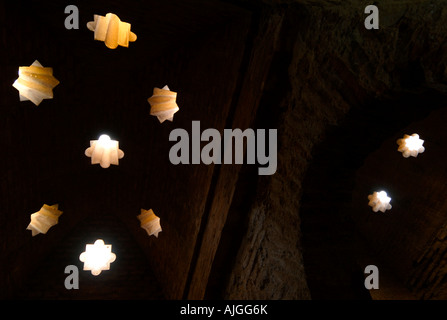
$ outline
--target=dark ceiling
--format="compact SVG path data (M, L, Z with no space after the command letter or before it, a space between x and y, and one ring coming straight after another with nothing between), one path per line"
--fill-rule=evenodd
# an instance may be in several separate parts
M173 166L169 160L169 132L175 128L182 127L190 131L192 120L200 120L202 126L222 130L226 123L240 71L251 14L242 8L215 1L170 1L100 2L78 2L80 30L65 30L65 4L51 1L16 1L2 4L2 22L4 30L2 42L2 145L6 153L2 183L3 206L2 227L3 245L3 256L11 262L6 270L9 286L22 289L30 274L34 274L34 289L23 289L18 297L53 297L50 288L53 271L44 264L47 260L82 266L77 259L81 247L101 236L117 250L118 259L113 266L131 264L135 281L124 285L118 277L108 283L115 297L157 299L162 297L182 298L213 173L213 165ZM45 67L51 67L60 83L54 90L54 99L44 101L37 107L30 102L19 102L17 91L11 86L17 76L17 67L29 65L36 59ZM103 42L94 41L92 32L85 27L95 14L104 15L111 11L130 24L138 39L127 48L108 49ZM84 153L91 140L95 140L104 133L119 141L125 156L118 165L105 169L92 165ZM150 104L146 101L152 94L152 88L166 85L177 92L180 109L173 122L159 123L155 117L149 115ZM26 228L31 213L38 211L44 203L51 205L57 203L63 212L59 225L46 235L31 237ZM158 239L148 237L136 218L141 208L154 210L161 219L163 232ZM60 297L87 298L91 295L108 299L109 293L92 290L77 294L63 290ZM84 287L96 279L87 278ZM31 265L41 266L45 271L39 271ZM165 283L158 284L157 278L163 278Z
M64 26L66 4L59 1L16 1L0 2L0 146L1 150L0 213L0 297L8 299L129 299L164 300L189 299L443 299L447 298L445 174L445 105L447 94L445 12L441 4L429 6L416 1L381 3L381 30L368 32L363 28L364 6L362 1L225 1L203 0L141 1L79 1L69 3L79 7L79 30L67 30ZM201 129L248 128L278 128L278 169L274 176L259 177L255 165L173 165L169 159L169 132L178 127L190 132L193 120L200 120ZM12 87L19 66L29 66L36 59L45 67L51 67L60 84L54 88L54 98L36 106L28 101L20 102L17 90ZM104 15L110 12L117 14L139 38L127 48L108 49L85 25L97 14ZM99 237L112 246L117 258L109 270L96 277L82 270L79 254ZM105 169L91 163L84 151L102 133L118 141L125 155L118 165ZM180 111L174 115L174 121L161 123L149 114L152 89L166 85L176 92ZM63 214L47 234L33 237L27 228L31 215L44 205L58 204ZM426 141L426 152L417 158L404 159L397 151L397 138L417 131ZM372 215L365 199L378 186L386 187L393 196L393 213ZM148 236L136 219L141 209L153 209L160 218L163 230L157 238ZM377 263L381 271L381 290L369 291L364 288L364 266ZM65 266L76 265L80 270L80 290L65 290Z

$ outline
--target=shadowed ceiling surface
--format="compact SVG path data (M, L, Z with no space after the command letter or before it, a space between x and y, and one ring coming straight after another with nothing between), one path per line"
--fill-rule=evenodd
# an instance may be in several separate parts
M4 164L8 169L3 180L3 194L7 213L2 216L2 228L9 231L5 238L3 249L12 262L11 279L15 272L34 273L38 283L55 272L52 268L36 271L28 267L33 260L38 264L48 259L68 259L66 264L82 265L72 261L79 256L79 248L103 235L106 242L129 255L128 262L133 270L140 270L133 257L149 271L151 264L162 273L143 272L150 278L145 284L153 288L145 298L181 298L212 177L213 166L173 166L169 160L169 131L181 126L190 131L192 120L200 120L203 127L224 129L238 77L250 16L245 10L221 2L197 1L160 2L156 1L127 3L117 2L79 2L80 30L68 30L64 28L65 4L47 1L18 2L4 4L2 20L7 31L3 40L2 82L12 84L17 76L17 66L29 65L36 59L45 67L51 67L60 83L54 90L55 99L43 101L37 108L30 102L18 102L18 93L7 85L3 86L2 109L3 142L8 150ZM86 22L93 20L93 14L103 14L114 12L124 21L129 21L138 38L127 48L107 49L103 42L93 40L93 33L86 28ZM118 165L105 169L92 165L84 153L91 140L96 140L101 133L119 141L125 156ZM179 93L177 101L182 111L175 115L175 122L160 123L150 115L147 99L152 95L152 88L165 86ZM25 229L31 213L38 211L44 203L51 205L57 203L63 212L59 225L46 235L31 238ZM162 220L163 234L157 239L147 236L136 218L141 208L154 210ZM124 268L126 256L118 254L116 274L126 275L117 269L121 262ZM170 283L164 292L157 284L157 276ZM135 288L127 297L142 297ZM119 295L112 285L109 290ZM65 250L66 256L57 255ZM28 252L19 256L18 251Z
M79 7L79 30L67 30L64 26L66 4L58 1L16 1L0 3L0 147L2 151L0 191L0 297L12 299L224 299L446 299L445 238L445 118L447 57L445 53L446 1L427 4L421 1L378 2L381 12L381 30L364 30L363 1L226 1L184 0L162 1L79 1L71 3ZM257 176L257 165L173 165L169 158L171 130L182 128L191 133L192 121L200 121L201 128L278 128L278 170L273 176ZM37 107L28 101L20 103L17 90L12 87L19 66L29 66L36 59L45 67L51 67L60 84L54 90L54 99L44 101ZM109 11L118 15L122 21L129 22L138 38L126 48L109 49L85 27L95 14L106 15ZM111 245L118 259L97 278L82 270L79 254L99 237ZM126 156L108 170L92 164L84 153L91 140L96 140L103 133L118 141ZM180 111L174 115L174 121L161 123L149 114L152 89L166 85L176 92ZM57 204L63 212L57 225L46 234L33 237L27 229L31 215L45 205ZM417 158L403 159L394 140L416 131L425 139L426 151ZM385 214L372 214L366 196L379 187L386 188L392 196L393 209ZM136 217L142 209L152 209L160 218L163 230L157 238L147 236ZM371 263L380 266L381 290L367 291L364 285L364 267ZM80 290L64 289L65 266L74 265L80 268Z

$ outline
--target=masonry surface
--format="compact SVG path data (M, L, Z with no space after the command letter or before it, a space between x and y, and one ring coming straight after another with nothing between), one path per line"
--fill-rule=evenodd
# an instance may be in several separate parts
M119 1L99 1L80 5L80 30L67 30L64 26L64 4L21 0L0 4L0 91L0 145L2 149L0 191L0 293L2 298L39 299L415 299L446 299L445 186L447 63L446 47L447 1L375 1L381 13L379 30L364 29L366 1L174 1L169 4L155 1L122 5ZM169 133L176 128L190 129L193 120L200 120L203 128L278 129L277 172L271 176L258 176L256 165L171 165ZM20 100L13 86L18 66L29 65L35 60L52 68L60 84L54 90L54 100L44 100L38 107ZM127 48L107 49L85 26L95 15L113 12L129 23L139 38ZM112 244L118 259L98 278L82 270L79 254L98 237ZM125 155L118 165L105 169L91 165L83 150L103 132L118 140ZM177 92L179 109L172 123L161 123L149 115L148 99L154 87L166 86ZM26 229L30 216L44 204L57 204L64 213L48 234L32 237ZM416 158L406 159L397 151L396 139L417 132L425 142L426 151ZM158 238L148 237L136 218L141 208L154 210L164 227ZM383 215L371 212L366 199L378 187L386 188L394 208ZM80 268L80 290L66 290L64 286L64 266L72 264ZM380 290L365 290L363 272L366 265L377 265L380 271Z

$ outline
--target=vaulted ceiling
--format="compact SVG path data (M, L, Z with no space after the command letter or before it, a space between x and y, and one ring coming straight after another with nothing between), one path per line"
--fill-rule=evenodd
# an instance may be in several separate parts
M192 0L146 1L78 1L80 29L67 30L64 25L66 4L52 1L26 1L0 2L0 147L2 151L0 191L0 291L2 298L35 299L153 299L442 299L446 298L445 265L445 104L447 100L446 72L447 64L444 1L430 4L416 1L379 2L381 29L365 30L363 1L226 1ZM169 133L177 127L190 132L194 120L200 121L201 129L248 128L278 129L278 170L273 176L258 176L256 165L173 165L169 159ZM51 67L60 84L53 90L55 97L36 106L28 101L20 102L17 90L12 87L19 66L28 66L36 59L45 67ZM96 277L81 270L79 290L65 290L65 266L74 264L82 270L79 254L99 237L112 246L117 258L109 270ZM95 14L104 15L110 11L118 15L122 21L129 22L138 38L126 48L109 49L85 27ZM105 169L91 163L83 151L103 132L118 140L125 155L118 165ZM161 123L149 113L152 89L166 85L178 93L179 112L174 115L174 121ZM27 228L31 215L45 205L57 204L63 213L58 224L46 234L33 237ZM404 159L397 150L396 139L417 131L425 141L426 152L416 158ZM371 212L366 196L380 187L389 190L394 208L384 214ZM157 238L146 235L137 218L141 208L155 210L163 229ZM381 290L365 290L363 269L370 264L379 266Z
M43 1L4 3L4 46L2 64L2 128L6 154L3 184L4 210L2 215L5 257L10 261L7 268L9 285L21 288L27 274L43 274L33 278L40 291L47 292L42 282L51 284L55 270L46 267L44 272L32 269L49 259L64 260L63 264L81 264L77 260L82 246L102 237L116 249L118 258L114 266L136 270L135 278L142 273L148 280L136 287L130 283L125 286L136 289L126 297L139 297L146 291L136 290L142 286L149 286L147 298L182 298L192 259L213 176L213 166L199 165L172 165L169 160L169 132L180 126L190 131L192 120L200 120L203 127L222 130L227 123L239 78L251 14L243 9L222 3L202 1L168 3L155 1L122 6L122 2L79 3L80 29L67 30L64 26L64 4ZM17 67L31 64L36 58L44 67L51 67L60 83L54 90L55 99L45 101L37 107L30 102L19 102L17 91L10 86L17 76ZM95 14L104 15L109 12L117 14L124 21L129 21L138 39L127 48L107 49L103 42L93 40L93 33L85 27ZM91 140L95 140L104 133L119 141L125 155L118 166L106 169L92 165L84 153ZM152 94L152 88L165 86L178 93L177 102L181 109L173 122L159 123L156 118L149 115L150 104L146 101ZM32 238L26 228L31 213L38 211L44 203L51 205L57 203L63 212L59 225L46 235ZM162 220L163 234L157 239L148 237L136 218L141 208L152 209ZM157 286L157 279L164 279L161 288Z

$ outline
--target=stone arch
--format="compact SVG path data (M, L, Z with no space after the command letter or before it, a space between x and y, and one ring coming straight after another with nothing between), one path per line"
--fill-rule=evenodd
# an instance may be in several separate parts
M357 176L361 170L382 170L371 165L366 169L362 168L372 153L382 148L383 141L395 141L401 132L410 125L429 116L429 112L444 107L445 95L428 89L424 94L409 94L385 101L375 100L366 107L352 110L339 125L328 130L325 140L316 147L312 162L304 179L300 214L303 239L303 256L309 288L314 298L332 299L336 297L354 299L369 298L369 294L363 285L363 270L369 264L383 265L386 270L382 283L383 289L380 295L376 292L372 293L373 298L394 299L413 297L411 293L406 291L404 280L394 274L399 263L385 260L380 251L375 249L374 232L372 227L365 233L365 227L358 229L358 222L372 218L358 218L359 209L364 216L370 214L364 187L362 196L358 194L359 183L365 184ZM375 162L375 166L395 166L383 156L383 152L401 157L395 146L388 143L386 151L382 151L383 163ZM379 229L378 225L374 224L375 228Z

